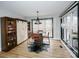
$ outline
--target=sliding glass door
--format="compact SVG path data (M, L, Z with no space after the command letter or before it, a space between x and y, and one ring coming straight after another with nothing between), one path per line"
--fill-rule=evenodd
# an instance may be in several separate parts
M64 21L61 23L65 25L61 27L64 29L64 38L63 39L65 43L70 47L68 48L72 48L75 53L78 54L78 23L77 10L77 5L76 7L65 15L62 19Z
M78 20L77 15L77 11L74 11L73 14L73 20L72 25L73 23L72 28L72 46L77 53L78 51Z

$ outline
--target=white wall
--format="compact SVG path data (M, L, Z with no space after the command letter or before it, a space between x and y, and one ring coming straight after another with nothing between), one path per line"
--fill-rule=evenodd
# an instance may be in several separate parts
M60 18L58 17L54 17L53 20L53 29L54 39L55 39L59 40L61 36L60 27Z
M28 32L27 34L28 30L27 32L28 27L27 26L27 22L19 21L17 21L17 44L19 44L28 38Z

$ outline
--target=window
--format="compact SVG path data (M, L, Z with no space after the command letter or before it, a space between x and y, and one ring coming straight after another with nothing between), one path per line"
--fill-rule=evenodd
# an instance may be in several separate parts
M74 8L70 11L62 18L63 20L64 27L62 27L64 30L64 39L62 39L66 42L64 43L67 43L68 47L73 49L73 50L77 55L78 53L78 21L77 17L78 19L77 14L77 7Z
M42 31L43 35L44 36L48 36L48 32L49 33L49 37L50 37L54 36L52 34L53 29L51 28L53 27L52 23L52 19L48 19L44 20L40 20L40 22L43 24L39 24L39 25L34 23L37 22L33 20L33 32L36 33L39 31Z

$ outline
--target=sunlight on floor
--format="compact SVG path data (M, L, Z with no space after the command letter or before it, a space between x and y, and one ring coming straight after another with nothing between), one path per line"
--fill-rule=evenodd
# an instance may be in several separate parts
M30 39L18 46L8 52L0 52L0 57L3 58L72 58L72 57L65 47L63 46L60 40L56 40L50 39L50 43L50 44L47 49L48 50L44 50L39 53L37 53L29 51L28 47L30 43L31 44L33 42L31 38ZM49 43L48 41L49 40L45 38L44 41L45 43ZM45 41L46 41L47 42L45 42Z

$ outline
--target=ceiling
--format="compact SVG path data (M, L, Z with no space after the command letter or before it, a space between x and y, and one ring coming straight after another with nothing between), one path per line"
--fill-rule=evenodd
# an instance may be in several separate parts
M51 16L52 17L56 16L60 16L60 15L68 6L74 2L75 1L0 1L0 6L4 8L6 8L19 14L25 17L35 17L36 16L36 12L38 9L39 13L40 18L41 17L45 17L46 15L46 17Z

